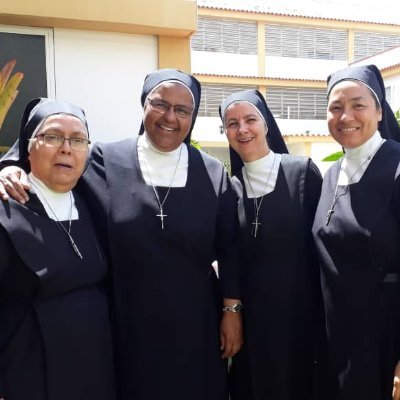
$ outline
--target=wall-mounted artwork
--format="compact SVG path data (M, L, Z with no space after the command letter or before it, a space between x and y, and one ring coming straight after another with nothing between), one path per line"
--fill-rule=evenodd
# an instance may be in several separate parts
M12 145L19 135L20 120L25 106L29 100L35 97L46 97L48 92L47 83L46 58L46 39L44 35L11 33L7 32L0 32L0 71L3 71L2 76L7 78L8 88L9 94L15 97L6 114L4 120L0 126L0 152L5 150ZM8 94L0 91L0 102L9 101ZM0 114L1 108L7 107L0 104ZM0 78L0 90L2 87L2 83Z

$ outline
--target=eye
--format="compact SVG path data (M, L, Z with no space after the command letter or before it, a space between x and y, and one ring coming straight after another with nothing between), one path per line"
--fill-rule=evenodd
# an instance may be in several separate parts
M328 110L328 111L333 112L337 112L341 110L341 107L337 105L333 105L335 106L330 106Z
M177 105L176 107L175 105L175 111L178 115L186 117L190 116L192 111L186 107L184 106Z
M160 109L164 111L166 111L170 108L169 104L163 101L159 100L152 100L151 103L152 106L156 108Z
M70 141L72 143L80 145L85 144L86 140L87 139L79 138L71 138Z
M44 134L45 141L48 143L61 143L63 141L63 137L58 135L49 133L50 134Z
M233 128L237 127L238 123L235 121L231 121L226 124L226 128Z
M358 103L356 105L355 103L355 108L358 109L363 109L367 107L363 104L359 103Z

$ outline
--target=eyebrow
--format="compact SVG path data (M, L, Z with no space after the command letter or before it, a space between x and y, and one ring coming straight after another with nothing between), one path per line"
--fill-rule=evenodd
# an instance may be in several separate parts
M48 131L50 131L56 133L63 133L63 129L56 127L50 125L44 129L41 130L41 133L48 133ZM83 130L77 130L72 132L72 135L83 135L86 137L88 136L86 130L82 129Z
M251 114L247 114L243 117L246 118L253 117L260 118L259 115L258 115L254 113L249 113ZM237 118L235 117L229 117L231 118L227 119L227 121L233 120L237 120Z

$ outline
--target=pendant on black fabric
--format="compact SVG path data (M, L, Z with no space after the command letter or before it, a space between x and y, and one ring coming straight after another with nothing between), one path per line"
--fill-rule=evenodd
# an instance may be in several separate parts
M160 206L160 213L156 215L156 216L160 218L161 225L161 229L164 229L164 218L168 216L163 212L163 208L164 207Z
M165 229L164 220L167 216L167 214L164 214L164 208L163 208L166 201L170 192L173 182L175 178L178 167L180 162L182 151L184 145L182 144L180 147L179 155L172 178L166 193L163 199L164 200L161 200L158 192L154 184L153 183L150 172L150 168L149 166L148 173L149 179L159 207L159 214L156 214L156 217L160 218L161 225L161 229L163 230ZM148 164L147 160L146 163Z
M257 237L257 235L259 227L261 224L258 220L258 211L257 209L257 213L256 215L253 224L252 222L253 227L252 232L253 233L255 238Z
M83 257L72 237L69 235L70 242L72 247L74 251L80 259L83 259Z

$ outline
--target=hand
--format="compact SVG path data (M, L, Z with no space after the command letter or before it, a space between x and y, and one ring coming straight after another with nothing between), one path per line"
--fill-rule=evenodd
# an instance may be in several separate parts
M21 168L14 166L10 166L3 169L0 173L0 197L4 200L8 200L10 197L24 205L29 199L29 197L26 192L30 187L28 180L27 175Z
M396 366L394 374L393 388L392 397L393 400L400 400L400 361L399 361Z
M228 358L234 356L240 349L243 343L243 334L242 319L241 312L236 313L227 311L222 313L223 315L220 326L220 337L221 345L220 349L222 352L221 358Z

